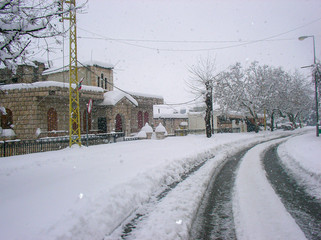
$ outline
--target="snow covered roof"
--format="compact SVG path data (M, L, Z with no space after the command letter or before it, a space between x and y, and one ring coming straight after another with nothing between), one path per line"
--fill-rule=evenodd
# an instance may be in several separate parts
M94 60L90 60L92 61L86 61L82 63L83 65L90 66L103 67L101 68L113 69L114 67L114 65L103 62L98 61Z
M177 114L179 113L175 114L176 113L170 114L162 114L162 113L160 114L154 113L154 118L186 118L186 119L188 118L188 114Z
M65 83L53 81L41 81L43 82L27 83L23 83L13 84L3 85L1 86L1 90L5 90L24 89L29 89L45 87L50 87L55 86L53 87L69 88L69 83ZM82 87L81 91L85 90L86 91L104 92L104 90L102 88L93 86L82 85ZM75 84L72 84L72 87L75 87Z
M163 99L163 97L159 95L148 94L142 93L133 92L129 92L130 94L136 96L141 97L156 98Z
M91 60L93 61L88 61L81 63L83 64L78 64L78 68L82 67L82 65L87 66L92 66L104 68L108 69L112 69L115 67L111 64L110 64L102 62ZM43 75L47 75L51 74L65 71L69 71L69 67L67 66L63 67L50 68L48 69L43 72Z
M118 91L109 91L104 94L104 98L103 102L98 105L102 105L106 106L110 105L115 106L118 102L124 98L126 98L136 106L138 106L138 102L130 95L126 93Z

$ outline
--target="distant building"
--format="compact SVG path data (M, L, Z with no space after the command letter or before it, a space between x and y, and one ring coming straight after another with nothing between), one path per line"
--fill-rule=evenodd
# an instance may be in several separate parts
M188 115L185 109L185 113L179 113L177 109L170 107L166 105L155 105L154 108L154 126L156 127L160 122L164 126L166 130L169 135L173 135L175 134L175 130L180 129L180 125L183 121L188 123Z

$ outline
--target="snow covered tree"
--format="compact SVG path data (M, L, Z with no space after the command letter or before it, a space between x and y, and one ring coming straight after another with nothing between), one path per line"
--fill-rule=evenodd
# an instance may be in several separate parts
M215 95L218 99L218 103L223 111L232 110L243 112L248 112L251 116L254 121L254 130L258 132L258 112L263 112L263 103L262 94L265 88L263 86L266 80L265 72L267 67L259 68L257 62L253 62L248 69L243 69L240 63L237 63L231 66L228 71L222 72L220 76L220 80L215 89Z
M313 104L313 96L312 85L306 81L306 79L297 71L290 75L290 80L287 84L286 89L280 97L283 101L284 105L282 110L287 116L289 120L293 125L296 129L296 122L300 122L301 116L307 116L311 111Z
M265 99L263 106L266 111L267 115L270 119L270 127L272 132L274 129L274 123L276 118L279 117L287 117L283 114L282 110L284 105L284 101L280 101L280 97L282 97L282 94L286 91L286 87L287 85L290 81L290 76L283 69L279 67L280 68L272 68L268 80L268 89L266 92L264 97Z
M206 106L205 115L206 136L209 138L212 136L213 120L211 125L211 120L213 108L213 85L217 76L215 73L215 60L208 57L205 59L200 59L197 64L190 67L189 70L191 74L191 79L187 84L195 95L202 96Z
M276 115L289 118L295 128L296 121L300 121L300 116L306 116L311 108L311 87L298 72L291 74L286 72L281 68L276 68L265 65L261 66L257 62L253 62L248 68L243 69L240 63L231 66L228 71L223 72L220 76L220 81L215 90L215 94L218 99L218 103L223 110L229 109L249 113L254 122L254 130L258 132L258 114L263 114L265 109L271 120L271 129L273 132L274 124L274 120Z
M60 35L62 33L57 24L59 16L63 13L61 8L61 0L50 1L48 0L0 0L0 65L4 65L10 69L15 70L18 61L21 62L26 62L28 59L28 55L34 53L31 49L32 43L39 44L40 39L45 40ZM45 47L37 45L37 51L43 50L44 51L49 51L50 47L46 41ZM68 12L68 8L67 10L64 12Z

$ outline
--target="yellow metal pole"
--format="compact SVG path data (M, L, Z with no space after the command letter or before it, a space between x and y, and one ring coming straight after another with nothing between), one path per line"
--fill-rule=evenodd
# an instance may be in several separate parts
M69 17L64 19L68 19L70 23L70 41L69 47L70 51L69 62L69 145L70 147L74 144L81 146L80 123L79 96L78 83L79 85L78 78L77 55L77 42L76 19L76 5L75 0L69 0L65 3L70 4L69 9L70 9L69 13Z

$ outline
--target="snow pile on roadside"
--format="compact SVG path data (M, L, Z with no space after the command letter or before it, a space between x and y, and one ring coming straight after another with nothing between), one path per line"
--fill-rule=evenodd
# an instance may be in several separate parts
M283 144L278 148L278 153L285 167L290 170L290 172L295 179L302 185L305 186L309 194L321 200L321 147L321 137L317 138L314 132L310 132L310 133L300 136L292 138Z
M264 151L270 146L279 142L284 141L284 139L280 139L274 141L261 144L247 152L242 161L236 178L235 187L235 191L233 199L233 212L236 228L237 238L241 240L244 239L251 240L262 239L260 240L279 239L291 239L295 240L302 239L306 239L304 234L293 218L287 211L267 179L265 173L261 160L261 157Z

